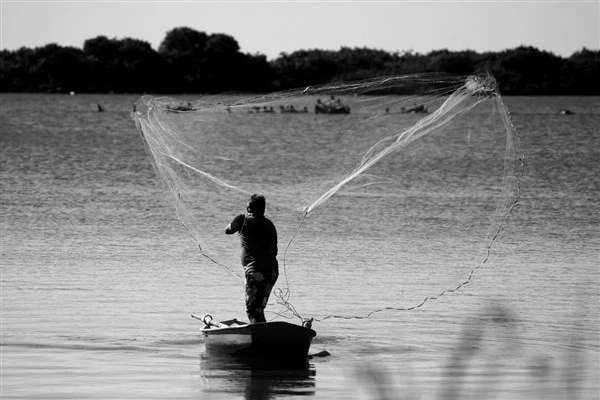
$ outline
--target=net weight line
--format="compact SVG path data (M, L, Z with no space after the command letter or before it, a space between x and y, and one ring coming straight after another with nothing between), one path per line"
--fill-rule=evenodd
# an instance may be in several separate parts
M466 285L470 283L476 271L484 266L490 258L493 245L508 221L513 210L517 205L521 196L521 181L524 175L525 163L525 158L524 151L522 150L520 137L510 117L510 112L503 103L502 105L506 113L506 121L510 126L512 132L514 132L514 138L517 143L517 148L521 149L518 160L519 160L518 171L514 184L515 190L515 196L514 201L510 204L507 214L502 220L486 248L486 255L482 262L476 266L471 270L467 279L459 284L454 288L445 290L436 295L425 297L421 303L410 307L397 307L389 306L373 310L362 316L329 315L319 319L314 319L315 321L320 322L333 318L338 319L366 319L377 313L385 311L412 311L420 308L429 300L436 300L447 293L452 293L456 292Z

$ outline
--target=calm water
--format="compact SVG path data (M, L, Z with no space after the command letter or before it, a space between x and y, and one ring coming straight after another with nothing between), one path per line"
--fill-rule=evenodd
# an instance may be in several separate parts
M491 259L467 287L415 311L381 313L367 320L327 320L313 325L318 334L310 352L327 350L332 356L311 359L307 368L274 370L205 357L198 322L189 317L189 313L220 313L224 319L242 315L243 294L240 286L220 269L204 262L175 216L170 199L159 184L128 112L138 96L64 95L1 95L1 312L2 346L0 398L6 399L100 399L295 398L406 398L597 399L600 394L598 371L600 367L600 199L600 100L596 98L505 98L527 154L521 197ZM343 290L348 271L333 264L331 280L297 292L298 307L308 310L351 307L359 302L354 291ZM387 277L370 280L360 303L387 289ZM563 107L575 111L575 116L555 115ZM96 103L101 103L107 111L96 113Z

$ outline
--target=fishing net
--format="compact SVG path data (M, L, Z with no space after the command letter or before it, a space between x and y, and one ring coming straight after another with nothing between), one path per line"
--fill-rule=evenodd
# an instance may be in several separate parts
M517 135L491 75L456 76L421 74L324 85L259 96L232 94L189 99L143 96L132 115L145 142L156 171L174 195L177 216L199 246L202 266L227 270L233 278L242 278L239 240L224 234L224 229L235 216L244 212L249 195L259 193L267 198L267 215L278 229L280 274L273 299L282 306L277 313L286 316L302 311L318 317L366 317L377 311L412 309L468 283L475 270L487 262L495 240L518 198L519 171L522 165ZM363 292L380 293L376 298Z

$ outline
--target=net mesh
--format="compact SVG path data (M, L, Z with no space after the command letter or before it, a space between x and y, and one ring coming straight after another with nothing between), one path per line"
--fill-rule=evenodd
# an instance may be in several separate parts
M522 167L518 137L491 75L457 76L424 74L378 78L365 81L331 84L259 96L229 95L211 96L190 100L145 96L139 100L133 115L157 172L174 195L178 218L194 239L204 257L203 265L217 265L242 279L238 241L224 235L224 229L234 216L243 212L250 194L261 193L267 198L267 215L275 224L279 233L280 263L284 269L276 290L277 301L283 305L278 315L295 314L301 309L320 318L367 316L380 309L410 309L428 299L461 286L488 259L494 241L518 198L519 171ZM360 287L385 284L386 289L378 299L362 299ZM328 307L315 306L314 296L327 296ZM348 304L348 293L356 292L354 304ZM291 292L296 294L295 309L291 304Z

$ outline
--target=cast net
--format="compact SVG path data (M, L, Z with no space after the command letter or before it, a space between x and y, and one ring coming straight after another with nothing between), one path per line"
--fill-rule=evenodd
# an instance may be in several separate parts
M145 141L156 171L174 195L177 215L200 249L202 266L223 268L233 279L243 279L239 240L224 234L224 228L237 215L244 212L248 197L255 192L267 198L267 215L276 225L279 237L280 277L267 310L283 316L365 317L382 310L410 310L468 283L476 270L488 261L493 245L519 196L518 187L522 162L517 134L498 92L495 80L489 75L457 76L422 74L316 86L259 96L230 95L206 96L196 100L143 96L132 115Z

